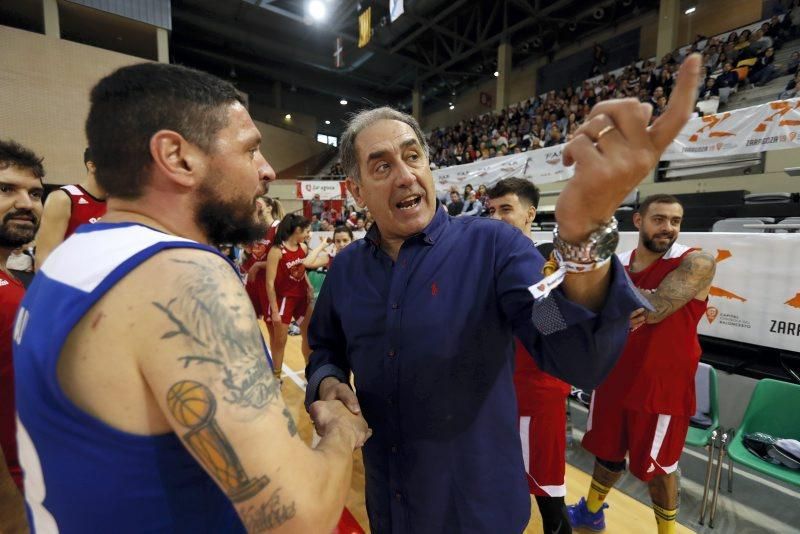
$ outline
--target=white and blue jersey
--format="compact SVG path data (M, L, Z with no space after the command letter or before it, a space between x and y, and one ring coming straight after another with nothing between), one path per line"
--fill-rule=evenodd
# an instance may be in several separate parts
M159 251L172 248L196 248L220 255L213 248L133 223L100 223L83 226L51 254L35 278L22 303L15 324L13 342L16 388L19 458L24 471L27 512L33 532L46 533L204 532L222 533L245 531L229 499L182 445L175 433L151 436L135 435L114 428L78 408L63 392L57 378L57 364L65 339L90 308L123 277Z

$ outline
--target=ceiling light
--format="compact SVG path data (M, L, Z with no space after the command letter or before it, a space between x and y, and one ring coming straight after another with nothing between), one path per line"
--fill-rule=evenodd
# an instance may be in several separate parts
M346 106L348 103L349 102L345 99L341 99L339 103L344 106Z
M494 73L494 77L499 77L499 71L495 71Z
M331 121L330 120L326 120L324 121L326 125L330 125L331 123Z
M455 108L454 104L450 103L449 106L449 108L451 111L455 109Z
M697 7L693 6L685 10L685 14L688 15L689 15L695 12Z
M327 9L324 3L320 0L311 0L307 5L307 13L313 20L317 21L321 21L325 19L327 15Z
M291 114L286 114L285 116L285 120L290 121L292 118Z

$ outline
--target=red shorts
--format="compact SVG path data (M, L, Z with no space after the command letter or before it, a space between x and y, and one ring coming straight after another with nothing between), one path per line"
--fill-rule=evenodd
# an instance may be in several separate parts
M586 433L582 441L583 447L599 458L614 462L624 461L627 452L629 459L629 471L641 481L649 481L655 476L669 474L676 471L689 427L689 417L680 415L653 414L624 408L621 403L595 391L592 396Z
M286 325L290 325L293 319L297 322L298 326L302 323L308 308L308 297L285 297L277 296L279 311L281 318L281 322ZM267 305L267 311L266 320L270 320L271 316L271 308Z
M519 431L530 494L538 496L562 497L566 495L565 476L566 426L566 397L557 391L541 399L533 410L520 409Z
M269 310L268 298L267 297L265 276L263 275L263 271L259 271L259 276L248 280L245 286L246 292L252 303L257 317L261 318L268 314Z

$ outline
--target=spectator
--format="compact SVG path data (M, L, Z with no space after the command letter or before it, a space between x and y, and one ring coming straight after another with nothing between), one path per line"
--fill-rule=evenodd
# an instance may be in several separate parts
M468 199L469 195L473 190L473 186L471 184L467 184L465 187L462 197L466 203L466 199Z
M477 195L475 191L470 191L464 204L460 216L480 216L483 211L483 206L479 200L477 199Z
M800 85L800 71L795 73L794 78L788 82L783 92L780 92L779 99L783 100L791 98L795 98L798 94L798 88Z
M778 76L778 71L779 65L774 64L774 48L769 46L757 59L750 69L748 76L749 81L756 86L762 86Z
M733 66L731 62L726 62L723 68L723 72L716 79L716 87L718 91L721 105L727 103L729 96L736 88L739 82L738 74L732 70Z
M700 91L698 96L698 100L705 101L709 100L714 98L719 99L719 91L716 85L716 82L713 78L709 77L705 81L705 85Z
M323 212L325 208L325 203L320 198L320 194L315 194L313 198L310 202L312 215L316 215L319 220L322 216Z
M561 136L561 131L555 124L550 131L550 139L545 143L545 147L549 147L561 144L563 142Z
M316 231L320 231L321 227L321 223L319 219L319 216L315 214L312 214L311 221L311 231L316 232Z
M483 184L482 184L478 186L476 198L483 204L485 204L486 197L487 193L487 189L485 185Z
M795 74L797 72L800 65L800 52L796 51L791 54L788 64L787 62L786 74L791 75Z

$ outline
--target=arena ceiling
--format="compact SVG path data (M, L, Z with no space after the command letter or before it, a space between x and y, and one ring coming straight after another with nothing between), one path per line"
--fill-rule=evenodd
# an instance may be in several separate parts
M387 1L326 0L330 10L326 22L311 24L305 12L306 0L172 0L173 30L170 43L173 61L202 68L233 80L239 87L270 106L273 101L273 81L282 82L282 104L285 109L334 118L329 132L336 133L336 122L345 112L364 105L387 104L410 109L412 87L419 85L427 109L442 107L458 92L492 77L496 69L497 47L503 40L512 43L514 66L555 52L560 46L580 39L589 40L594 34L658 7L658 0L609 0L593 2L570 0L405 0L405 13L390 24ZM358 49L358 12L371 4L374 34L366 48ZM336 68L334 57L337 36L342 38L344 66ZM345 109L337 103L342 97L355 105Z

